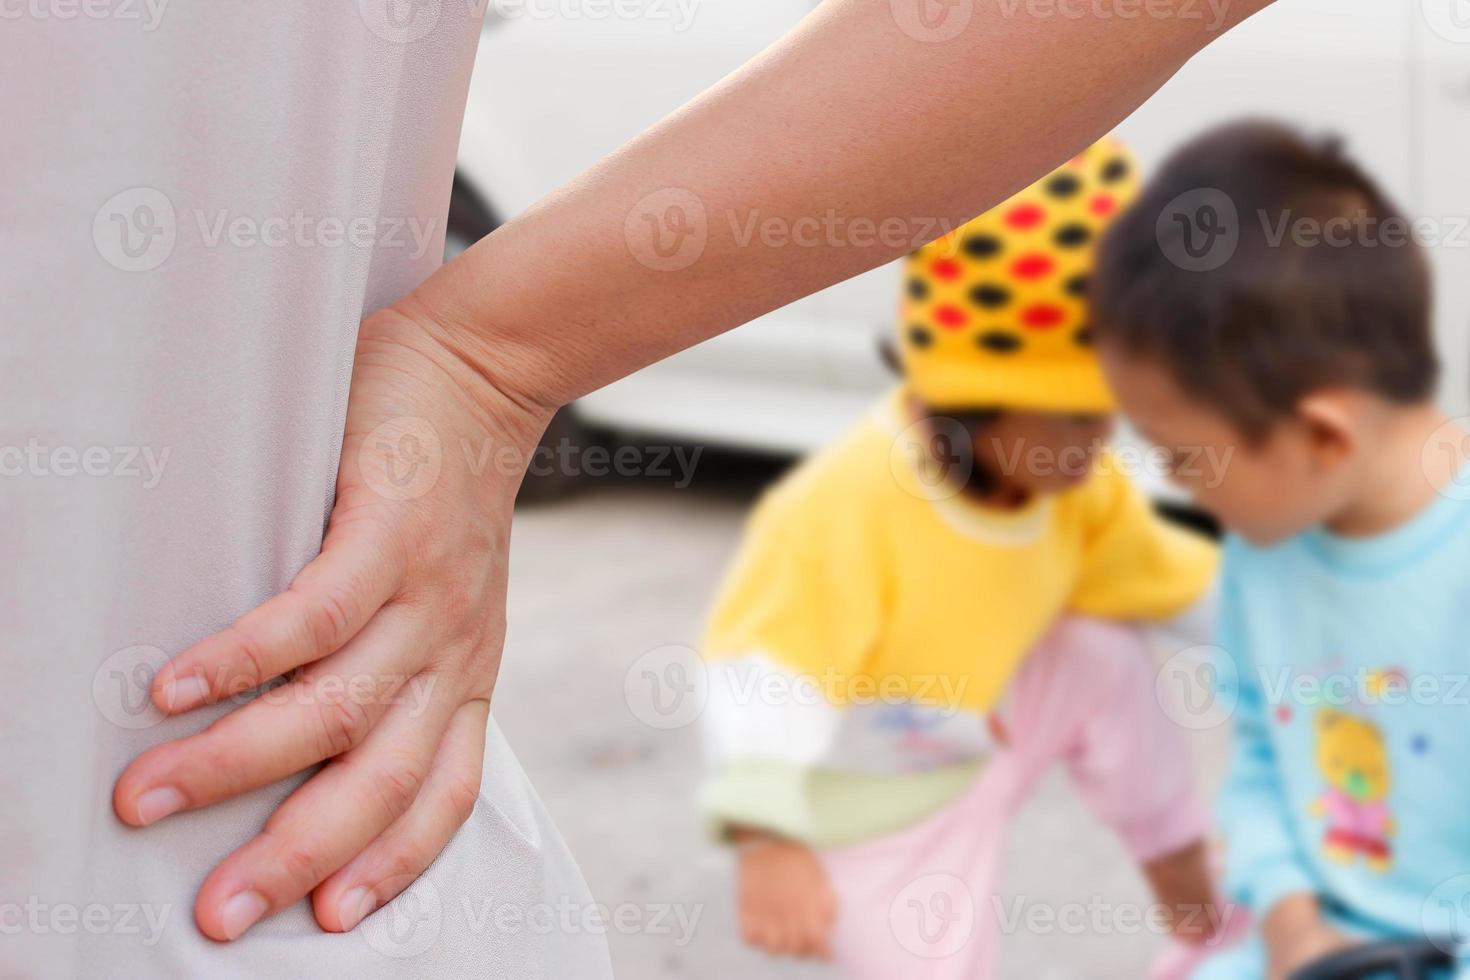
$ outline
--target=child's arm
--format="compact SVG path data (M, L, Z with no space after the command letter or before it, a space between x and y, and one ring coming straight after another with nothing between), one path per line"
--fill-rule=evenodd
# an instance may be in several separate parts
M707 705L699 717L710 769L701 790L701 809L721 838L734 826L758 827L790 839L813 840L809 777L833 752L841 711L827 699L836 693L827 681L856 671L876 641L884 607L883 564L872 515L858 501L863 495L845 487L819 459L765 495L748 522L741 547L716 599L702 646L707 662Z
M1222 589L1222 610L1219 643L1226 655L1221 661L1222 681L1234 680L1238 698L1233 717L1232 762L1217 804L1219 825L1226 841L1226 887L1232 899L1249 906L1260 920L1271 966L1270 979L1289 976L1291 970L1348 942L1321 920L1316 896L1318 885L1293 833L1275 751L1268 732L1268 708L1249 657L1238 596L1228 571Z
M1108 619L1150 622L1169 633L1213 636L1211 593L1219 570L1219 548L1203 535L1174 524L1157 513L1152 502L1124 472L1110 454L1100 456L1096 473L1083 492L1084 535L1081 566L1071 601L1072 612Z
M818 459L769 493L750 518L742 546L716 600L706 637L708 700L700 717L709 769L700 791L700 809L717 837L738 847L738 908L745 942L773 954L827 958L837 901L816 850L823 838L823 808L814 803L812 781L836 745L840 708L828 702L822 679L855 671L875 643L884 606L883 567L873 517L863 508L856 486Z

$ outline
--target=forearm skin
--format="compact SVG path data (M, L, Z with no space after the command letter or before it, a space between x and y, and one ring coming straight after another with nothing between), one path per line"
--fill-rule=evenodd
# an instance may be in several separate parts
M1272 0L1234 0L1220 26L1200 19L1032 16L1025 0L975 0L968 25L948 41L922 42L901 27L888 0L829 0L760 56L446 265L407 300L443 327L449 340L499 388L528 403L551 409L664 357L840 280L884 263L988 208L1107 132L1167 80L1194 52ZM669 201L682 205L685 228L703 229L707 240L691 261L651 258L639 236L666 216ZM806 234L803 244L750 229Z

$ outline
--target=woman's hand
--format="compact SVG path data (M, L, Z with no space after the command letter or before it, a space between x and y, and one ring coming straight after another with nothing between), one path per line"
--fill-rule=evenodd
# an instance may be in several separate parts
M773 954L831 960L830 942L838 904L819 858L810 848L795 842L756 835L743 840L739 858L739 910L741 934L747 944Z
M325 930L347 930L414 880L468 817L478 795L488 709L501 656L510 515L522 472L551 413L508 396L468 364L446 334L410 300L364 321L357 346L336 497L322 551L282 593L177 656L155 678L151 696L162 711L176 715L283 678L279 685L224 716L200 734L155 747L134 760L115 785L114 806L121 820L141 828L183 810L206 806L326 763L279 807L260 834L215 867L198 894L194 916L208 937L226 941L312 892L315 917Z

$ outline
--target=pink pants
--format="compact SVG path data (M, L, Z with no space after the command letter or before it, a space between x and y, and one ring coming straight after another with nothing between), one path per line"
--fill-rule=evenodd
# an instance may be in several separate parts
M1203 837L1208 823L1194 790L1191 761L1180 729L1167 719L1156 699L1152 661L1140 630L1121 624L1073 617L1061 620L1030 655L1013 682L1006 707L1000 711L1008 739L971 791L919 825L866 843L824 852L823 859L840 904L833 942L833 956L842 974L854 980L986 980L994 976L1000 922L995 904L1004 840L1010 820L1052 764L1062 761L1093 813L1114 830L1137 861L1146 862L1177 850ZM1068 841L1056 841L1059 865L1066 865Z

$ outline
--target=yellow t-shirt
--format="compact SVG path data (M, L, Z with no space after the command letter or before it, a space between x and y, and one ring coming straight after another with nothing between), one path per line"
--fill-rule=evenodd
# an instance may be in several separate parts
M775 772L784 788L770 792L772 806L785 811L809 796L812 778L918 776L932 786L936 770L973 768L990 746L984 721L1028 652L1060 616L1070 613L1125 620L1169 619L1204 595L1217 569L1216 548L1203 537L1169 524L1105 453L1087 482L1012 513L988 509L927 483L906 438L902 398L895 393L841 440L807 461L762 498L715 606L703 648L710 667L710 700L704 716L716 773L704 796L710 815L811 836L813 815L762 818L753 784L769 784Z

